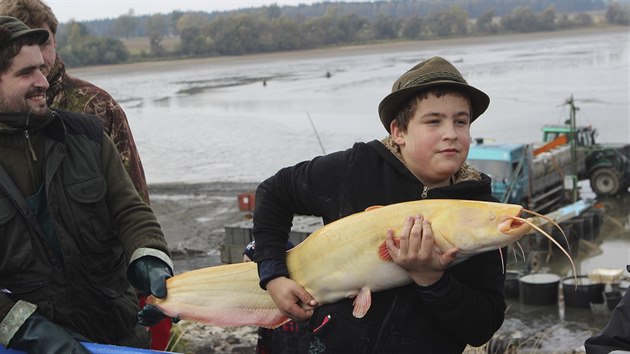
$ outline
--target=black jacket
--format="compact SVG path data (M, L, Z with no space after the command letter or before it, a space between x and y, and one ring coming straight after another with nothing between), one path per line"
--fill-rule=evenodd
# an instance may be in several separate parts
M588 338L585 342L586 354L606 354L616 350L625 351L630 351L630 291L626 291L622 299L613 310L608 323L604 329L599 333ZM627 269L630 273L630 265L626 265Z
M503 322L505 307L503 292L504 274L499 252L488 252L476 256L447 270L445 276L433 286L422 288L414 284L372 294L372 305L365 318L359 319L352 317L352 299L318 307L310 322L311 328L320 328L301 340L302 352L329 353L461 353L467 344L478 346L488 341ZM262 286L275 277L288 274L286 268L273 266L284 260L286 243L293 215L298 214L320 216L328 223L375 205L384 205L421 199L424 193L428 199L466 199L488 201L497 201L491 195L490 177L481 174L478 180L460 181L451 186L427 190L396 156L379 141L358 143L348 150L313 159L282 170L262 183L257 190L253 232L256 240L256 254Z

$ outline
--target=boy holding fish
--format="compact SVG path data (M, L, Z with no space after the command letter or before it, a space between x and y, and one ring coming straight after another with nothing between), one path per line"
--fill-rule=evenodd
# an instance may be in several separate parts
M469 85L455 67L443 58L433 57L418 64L397 79L391 92L379 104L379 117L389 135L382 140L356 144L350 149L315 158L281 170L258 186L253 230L256 241L256 255L261 287L267 290L282 313L296 321L308 321L313 330L299 341L301 353L400 353L404 352L439 353L461 353L467 345L479 346L488 341L503 322L505 307L503 292L504 272L499 252L482 253L451 267L458 249L454 247L443 252L435 248L430 221L419 215L408 215L402 230L388 230L387 251L392 261L409 273L412 284L374 293L362 288L356 297L320 306L306 290L290 278L285 259L285 247L294 214L321 216L326 224L372 207L422 199L462 199L492 201L490 178L465 163L470 145L470 124L488 108L489 96ZM359 318L353 316L354 303L367 303L369 311ZM338 250L332 243L329 252L347 252L353 258L353 249ZM322 268L335 268L335 264L321 264Z

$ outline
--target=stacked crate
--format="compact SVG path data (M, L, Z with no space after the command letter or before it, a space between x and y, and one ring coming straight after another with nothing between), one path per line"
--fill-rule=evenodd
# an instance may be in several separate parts
M224 263L237 263L242 262L242 256L245 246L254 239L252 231L253 225L253 221L250 219L231 224L225 226L224 244L221 250L221 261ZM305 216L294 216L293 225L288 239L295 245L301 242L313 232L322 227L323 224L320 218Z

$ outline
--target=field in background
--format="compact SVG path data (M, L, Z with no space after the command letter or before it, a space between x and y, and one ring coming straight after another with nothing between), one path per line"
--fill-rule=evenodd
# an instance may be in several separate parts
M140 55L143 51L148 54L150 51L150 45L148 37L132 37L134 38L122 39L121 40L129 52L129 54L133 56ZM167 37L162 40L162 45L167 52L171 52L175 50L179 44L180 40L179 36L174 36L170 37Z

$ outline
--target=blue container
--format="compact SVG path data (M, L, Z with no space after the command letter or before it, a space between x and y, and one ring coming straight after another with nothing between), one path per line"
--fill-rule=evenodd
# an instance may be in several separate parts
M162 353L160 354L169 353L173 352L166 352L144 349L128 347L109 345L93 343L82 343L91 353L96 354L139 354ZM5 348L4 346L0 345L0 354L26 354L23 352Z

